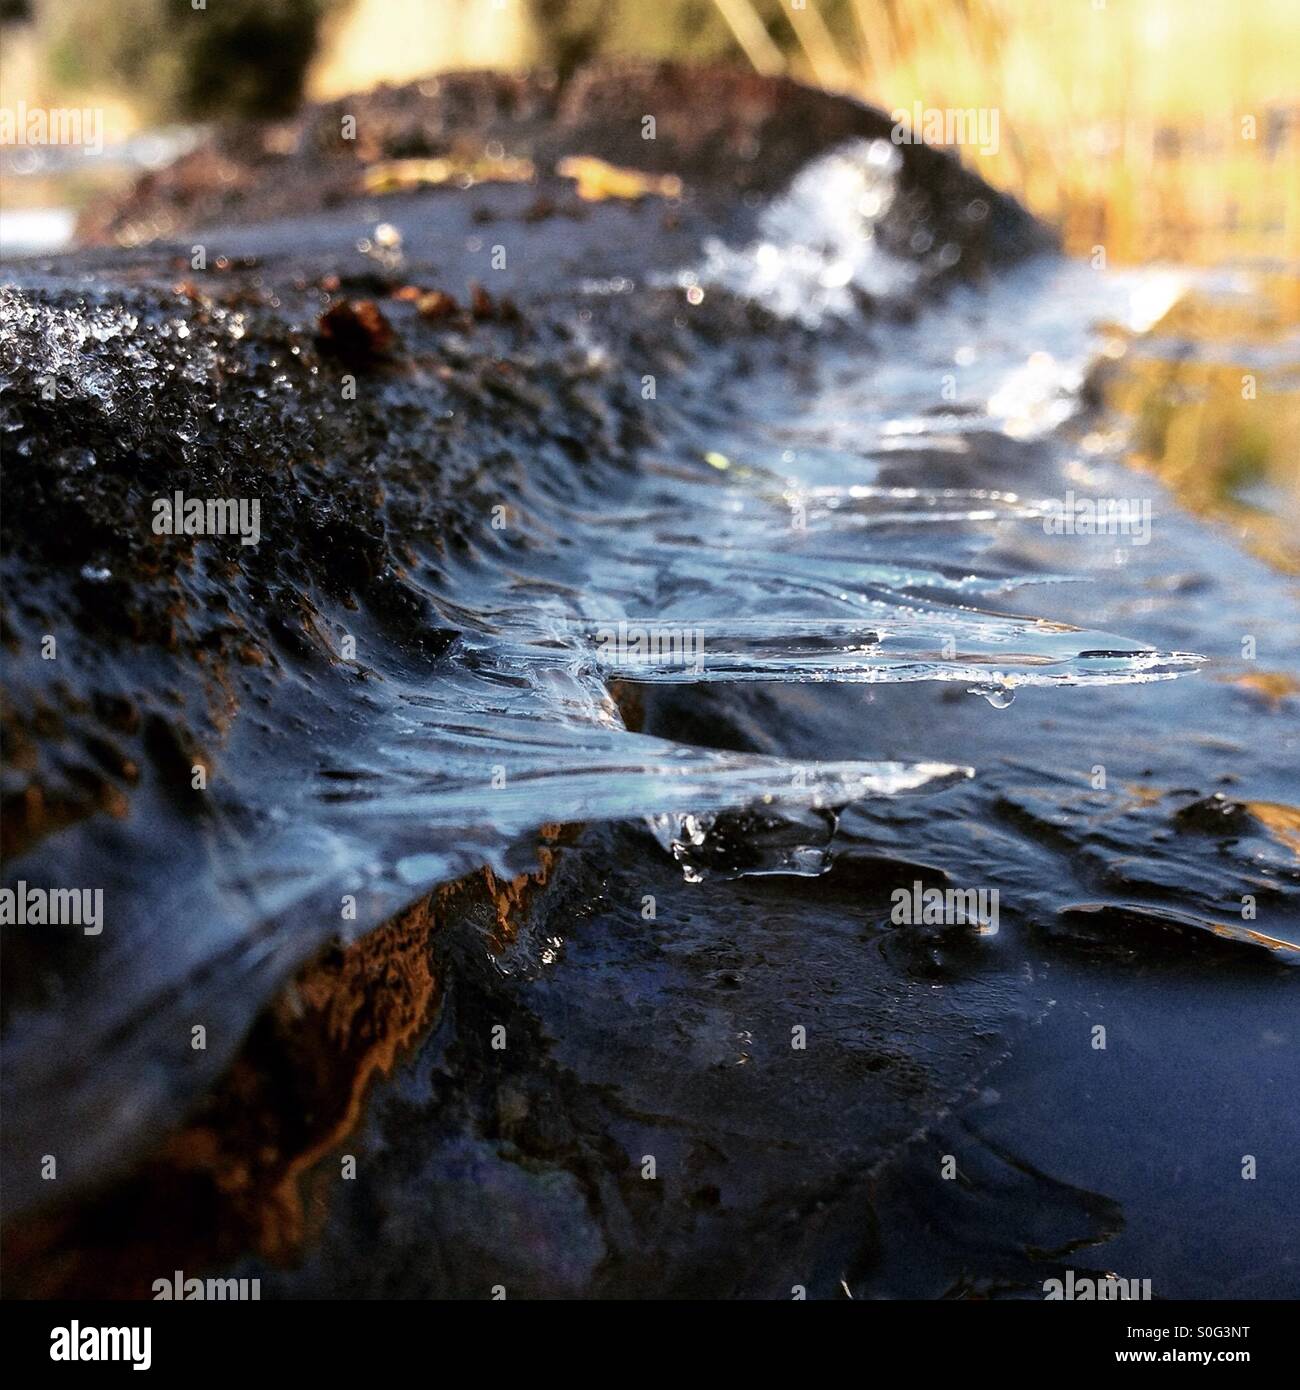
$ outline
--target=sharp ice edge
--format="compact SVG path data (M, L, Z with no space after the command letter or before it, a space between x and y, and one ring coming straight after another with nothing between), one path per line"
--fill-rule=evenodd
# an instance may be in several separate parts
M929 680L974 680L1003 685L1091 684L1166 679L1203 660L1194 654L1156 651L1108 634L1043 621L938 607L908 611L879 603L879 614L855 619L783 617L721 620L689 617L606 620L558 618L550 625L549 640L573 648L579 663L589 659L606 679L620 678L649 683L757 681L865 683ZM954 633L961 633L961 651L944 652L945 645L957 645Z
M363 893L376 918L402 899L485 864L506 877L519 870L506 862L505 848L545 825L709 814L762 806L769 812L843 807L859 799L938 790L975 775L971 767L936 762L858 761L810 762L694 748L616 729L574 730L567 739L552 725L549 738L533 727L532 738L512 745L500 737L486 747L482 738L437 744L422 740L402 750L405 767L395 771L390 749L377 750L376 762L385 769L377 786L362 766L351 769L359 785L355 795L340 791L338 776L310 787L318 801L307 818L259 839L246 855L226 851L219 893L225 913L259 920L332 888ZM510 773L503 786L488 789L489 758L509 756ZM433 753L446 772L424 772ZM261 867L270 860L277 868L269 879Z
M865 796L894 796L946 778L954 780L969 774L971 770L945 764L898 765L865 763L799 764L778 760L747 767L598 767L581 774L544 770L485 795L481 784L386 794L380 802L363 802L352 812L356 817L418 818L427 829L460 831L479 826L507 833L512 825L520 835L547 822L567 823L633 819L652 808L695 812L743 807L758 803L773 806L840 806ZM804 774L822 779L817 785L800 789L797 779Z
M385 776L380 790L364 780L354 797L339 793L337 779L328 784L331 820L413 820L430 829L460 830L479 825L505 833L523 833L545 822L627 819L672 810L708 811L749 805L840 806L864 796L892 796L971 776L973 770L953 764L860 761L802 762L763 755L717 752L611 729L579 735L510 743L503 739L482 747L420 744L404 751L408 770ZM491 772L482 759L509 747L509 774L501 786L485 788ZM435 751L449 770L434 774L418 770Z

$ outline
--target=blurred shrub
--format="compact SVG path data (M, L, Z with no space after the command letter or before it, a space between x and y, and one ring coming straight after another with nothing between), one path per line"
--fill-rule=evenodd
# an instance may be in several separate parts
M190 0L116 0L106 5L50 4L37 8L36 19L43 36L48 82L64 91L118 92L129 98L143 116L159 119L201 119L218 115L279 116L291 113L300 101L306 72L315 51L321 20L346 0L210 0L205 9L196 10Z

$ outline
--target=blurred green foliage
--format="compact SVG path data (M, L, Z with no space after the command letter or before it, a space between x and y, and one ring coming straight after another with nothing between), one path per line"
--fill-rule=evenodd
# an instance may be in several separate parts
M315 50L321 20L347 0L209 0L204 9L195 9L190 0L113 0L113 4L49 5L37 16L46 33L46 64L50 80L62 88L121 92L145 115L158 119L201 119L220 115L279 116L291 113L301 99L305 74Z

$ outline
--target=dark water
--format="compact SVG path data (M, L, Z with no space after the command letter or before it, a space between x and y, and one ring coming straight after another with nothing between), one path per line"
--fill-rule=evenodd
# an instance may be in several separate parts
M825 335L818 359L737 382L619 515L584 516L576 590L620 595L619 612L705 624L705 671L640 673L646 733L800 767L825 759L969 765L975 776L921 798L862 795L831 814L794 814L776 774L756 809L590 828L572 849L511 947L489 951L472 933L444 944L449 994L435 1037L379 1096L362 1137L365 1180L337 1185L322 1244L295 1274L270 1279L285 1292L487 1296L583 1294L823 1297L1041 1296L1042 1281L1069 1268L1152 1280L1156 1297L1281 1297L1300 1291L1293 1194L1300 1167L1295 973L1300 920L1296 795L1300 765L1294 693L1300 650L1293 581L1255 557L1231 518L1194 519L1159 481L1125 466L1133 419L1094 402L1124 390L1168 344L1151 323L1204 289L1154 272L1104 278L1065 262L1045 261L859 340L835 341L833 309L779 281L792 313L810 310ZM1000 929L893 923L890 893L915 882L999 890ZM1067 493L1150 501L1150 538L1048 534L1044 504ZM1041 627L1033 614L1205 657L1186 679L1144 683L1175 668L1125 641ZM1178 356L1253 354L1255 341L1181 339ZM1263 396L1294 387L1294 334ZM733 289L744 288L744 258L713 256ZM510 1037L504 1054L486 1042L498 1022ZM842 614L872 630L851 644ZM623 779L607 778L595 798L618 797ZM647 535L663 567L637 556Z
M1049 257L932 302L869 233L893 197L891 147L863 144L828 157L735 235L640 244L636 209L606 241L588 233L563 273L583 272L564 369L596 413L619 319L659 328L700 308L738 326L755 300L782 325L655 375L655 436L627 463L514 439L456 483L469 541L412 574L449 644L437 664L397 663L348 710L346 733L244 784L245 805L130 893L166 949L113 958L75 986L104 1000L95 1036L131 1039L105 1056L87 1166L116 1150L173 1083L148 1067L195 988L234 1042L271 986L337 928L317 907L355 893L359 933L433 885L487 864L506 874L529 864L540 824L585 823L511 942L472 918L436 943L445 993L435 1032L378 1091L354 1143L361 1175L330 1190L321 1236L294 1271L260 1271L274 1292L444 1295L693 1294L716 1296L1031 1296L1065 1267L1151 1279L1159 1296L1280 1296L1297 1291L1299 845L1295 583L1229 514L1197 506L1126 461L1154 392L1143 363L1170 347L1153 326L1191 287L1157 273L1107 276ZM136 333L129 310L49 311L8 299L9 330L38 337L85 394L119 410L128 378L159 367L139 356L114 374L77 368L84 344ZM919 884L999 893L997 928L892 921L893 893ZM454 208L423 228L420 202L390 202L382 215L457 280L484 242ZM31 1094L45 1086L58 1013L42 995L19 1018L7 1065ZM1050 518L1066 499L1134 501L1141 534L1054 534ZM1295 328L1272 336L1259 409L1294 392ZM292 230L306 248L370 229L349 211ZM1257 342L1178 337L1176 360L1258 352ZM287 234L277 227L226 238L232 254L275 256ZM402 388L424 405L445 387L418 376ZM231 312L216 318L216 337L245 331ZM525 195L484 194L500 216Z

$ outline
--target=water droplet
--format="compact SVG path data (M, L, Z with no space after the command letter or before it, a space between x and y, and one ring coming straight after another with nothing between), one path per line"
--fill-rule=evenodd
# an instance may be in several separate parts
M1013 690L1003 686L994 687L973 687L969 693L981 695L994 709L1005 709L1013 703L1016 694Z

